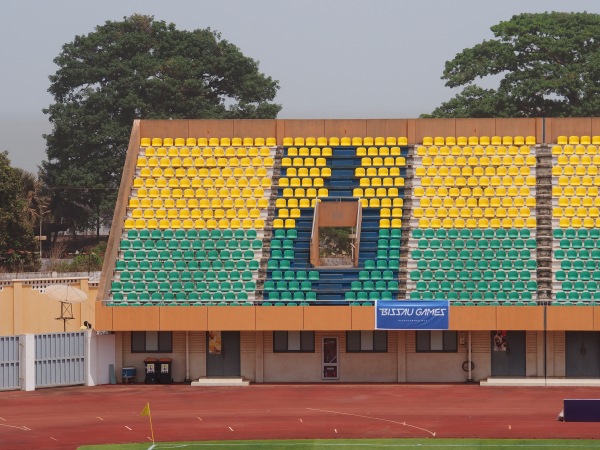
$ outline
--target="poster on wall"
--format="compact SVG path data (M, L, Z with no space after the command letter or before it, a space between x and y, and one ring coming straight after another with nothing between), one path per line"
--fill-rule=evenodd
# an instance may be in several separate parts
M449 302L446 300L420 301L398 300L400 301L377 301L375 309L376 319L376 329L399 330L447 330L449 327Z
M498 330L494 336L494 351L506 351L507 347L506 330Z
M215 355L221 354L221 332L219 331L209 331L208 333L208 337L209 341L208 343L209 353L212 354L217 354Z

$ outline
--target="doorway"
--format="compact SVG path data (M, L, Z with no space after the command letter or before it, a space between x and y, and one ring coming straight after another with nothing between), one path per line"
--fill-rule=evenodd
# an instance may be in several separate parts
M595 378L600 377L600 333L596 332L580 331L569 331L565 333L566 369L566 376L574 378Z
M339 380L339 354L338 337L323 337L322 344L322 380Z
M525 331L491 331L491 367L492 376L503 377L526 377L526 346Z
M241 375L240 359L240 331L208 331L206 337L206 375L209 377L221 377L225 376L238 377Z

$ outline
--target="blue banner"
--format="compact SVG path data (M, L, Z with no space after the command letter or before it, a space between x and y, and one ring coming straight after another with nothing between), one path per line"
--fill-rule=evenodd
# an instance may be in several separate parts
M376 329L395 330L447 330L449 327L449 301L406 301L377 301L375 309L376 319Z

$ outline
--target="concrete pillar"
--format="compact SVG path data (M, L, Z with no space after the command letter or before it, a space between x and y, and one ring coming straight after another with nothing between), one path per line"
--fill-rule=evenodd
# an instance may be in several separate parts
M255 382L260 383L264 382L264 331L256 331L255 334Z
M20 355L19 359L20 383L20 389L26 391L31 391L35 390L36 373L35 366L35 336L32 334L21 334L19 337Z
M397 382L401 383L405 383L407 380L406 355L406 331L396 331L398 340L397 347L398 374L397 378Z
M13 281L13 334L19 334L23 332L23 300L23 285L21 281Z
M92 336L92 330L88 329L84 331L85 335L84 345L85 349L84 353L85 357L84 361L85 367L85 386L95 386L96 384L94 375L97 373L97 368L96 361L97 357L96 346L96 340Z

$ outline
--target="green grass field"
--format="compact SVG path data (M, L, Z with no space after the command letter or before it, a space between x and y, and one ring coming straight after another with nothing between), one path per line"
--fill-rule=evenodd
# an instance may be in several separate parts
M545 439L535 440L449 439L341 439L337 440L277 440L255 441L218 441L167 443L157 443L152 449L208 449L231 450L247 449L251 450L268 449L292 449L296 450L309 449L362 450L377 448L398 448L436 450L453 449L469 450L482 449L491 450L524 449L533 450L578 448L583 449L600 449L600 441L588 440L549 440ZM79 450L148 450L153 444L146 443L144 444L133 444L86 446L79 447Z

